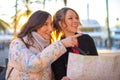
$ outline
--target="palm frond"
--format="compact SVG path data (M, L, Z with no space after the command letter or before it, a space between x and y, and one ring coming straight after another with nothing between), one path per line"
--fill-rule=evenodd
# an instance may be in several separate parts
M0 30L4 30L4 31L9 27L11 26L6 22L4 20L0 19Z

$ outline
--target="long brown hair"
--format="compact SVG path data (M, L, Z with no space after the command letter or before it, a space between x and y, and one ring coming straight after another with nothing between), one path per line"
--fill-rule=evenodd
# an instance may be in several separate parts
M71 11L75 12L75 13L77 16L79 20L79 16L75 10L71 8L65 7L57 11L53 17L53 26L55 30L54 33L56 37L57 38L58 38L62 30L59 24L59 21L61 21L65 22L65 16L68 10L73 10Z
M38 28L41 28L44 24L49 16L51 16L51 14L47 12L39 10L35 12L30 16L30 17L27 22L28 23L25 23L20 32L17 36L18 38L22 38L27 35L28 37L27 38L29 42L30 40L31 42L32 38L31 32L35 31L36 32Z

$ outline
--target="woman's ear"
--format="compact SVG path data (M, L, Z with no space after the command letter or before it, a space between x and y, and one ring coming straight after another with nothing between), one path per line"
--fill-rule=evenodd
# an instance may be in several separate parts
M65 27L64 23L61 21L59 21L60 28L63 30Z
M62 22L60 20L58 23L60 26L61 28L62 26Z

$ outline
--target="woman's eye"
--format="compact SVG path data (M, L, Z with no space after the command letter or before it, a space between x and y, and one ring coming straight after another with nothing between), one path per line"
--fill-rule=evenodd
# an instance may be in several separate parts
M46 25L47 25L47 23L43 24Z
M76 17L77 20L80 20L78 19L80 18Z
M51 23L51 26L53 26L53 23Z
M73 18L69 18L67 19L71 19Z

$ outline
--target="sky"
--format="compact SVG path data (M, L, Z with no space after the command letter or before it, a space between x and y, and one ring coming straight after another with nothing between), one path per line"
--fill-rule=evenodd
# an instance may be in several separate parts
M106 12L106 5L105 1L107 0L68 0L67 3L67 7L69 7L75 9L78 13L80 17L80 19L87 19L87 4L89 4L89 19L94 19L98 21L101 26L105 26ZM14 9L15 4L15 0L0 0L0 19L2 19L9 22L10 21L10 17L14 15L15 13L15 7ZM120 0L108 0L109 4L109 18L110 26L112 27L114 26L116 22L116 18L120 18L120 9L119 11L120 6L119 3L120 5ZM52 1L46 0L46 5L44 10L48 11L49 12L52 14L53 14L59 9L63 7L64 7L64 5L62 1L61 0L57 0L57 3L55 2L56 0L50 0ZM44 7L41 5L32 4L31 7L34 11L39 10L37 9L41 9ZM20 1L17 3L21 4L17 7L23 9L24 11L23 3L22 5L21 0L17 0Z

